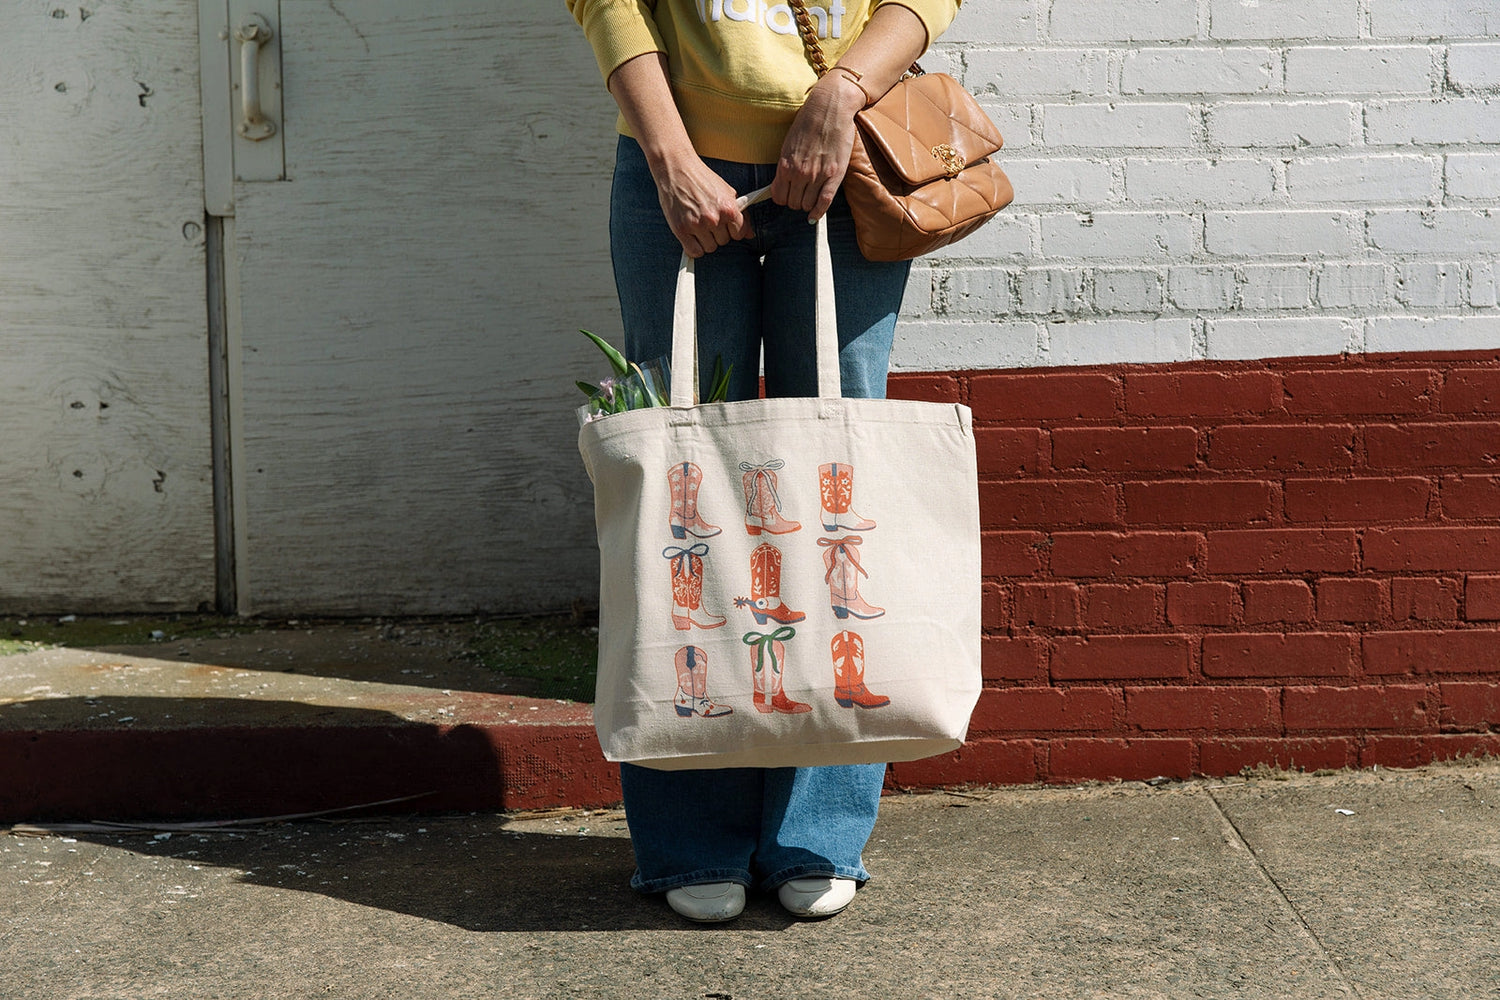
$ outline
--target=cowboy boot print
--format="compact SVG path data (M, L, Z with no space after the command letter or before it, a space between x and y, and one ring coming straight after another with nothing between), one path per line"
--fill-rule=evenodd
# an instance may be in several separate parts
M682 541L689 533L698 538L707 538L720 534L722 529L703 520L698 511L698 496L704 474L699 466L690 462L682 462L673 465L668 474L672 506L669 520L672 536Z
M732 714L732 707L717 705L708 698L706 692L707 656L700 647L686 646L678 650L675 658L678 688L674 704L678 716L686 718L695 715L705 718L715 718Z
M826 567L825 582L829 584L831 608L838 619L842 620L852 616L859 619L871 619L885 615L885 609L870 605L859 595L859 575L869 576L860 563L857 547L864 541L860 535L850 535L840 538L818 538L818 544L824 548L823 559Z
M800 530L800 523L783 518L776 471L783 468L785 464L781 459L774 459L759 465L742 462L740 466L746 502L745 520L747 533L753 536L760 535L763 531L772 534L785 534Z
M786 656L785 641L795 636L795 630L789 627L781 627L770 633L747 632L742 637L742 641L750 647L754 694L753 705L761 713L803 714L813 710L810 704L795 701L784 695L783 684Z
M819 481L823 529L829 532L844 531L868 531L876 527L875 522L861 517L852 511L853 468L846 463L832 463L819 466Z
M890 704L890 699L870 692L864 682L865 653L862 637L851 631L842 631L835 635L830 643L835 681L835 699L838 705L847 708L857 707L869 709L883 707Z
M702 606L703 576L703 557L709 553L709 546L700 542L688 548L669 546L661 554L670 561L673 606L672 621L674 628L685 631L693 627L707 630L723 626L727 618L709 613Z
M750 559L751 581L751 594L749 598L735 597L735 607L749 608L758 625L766 625L768 620L784 625L795 624L805 620L806 614L788 608L782 601L780 593L782 554L772 543L762 543L752 551Z

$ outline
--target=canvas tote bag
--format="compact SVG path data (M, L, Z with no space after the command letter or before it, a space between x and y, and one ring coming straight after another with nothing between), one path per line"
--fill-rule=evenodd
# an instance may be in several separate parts
M824 221L816 232L817 398L785 398L693 405L696 355L694 267L685 255L679 271L673 331L671 406L627 411L584 424L578 443L595 491L601 582L599 661L594 720L605 758L662 769L805 766L914 760L960 747L980 689L981 595L976 453L970 410L959 404L840 398L832 266Z

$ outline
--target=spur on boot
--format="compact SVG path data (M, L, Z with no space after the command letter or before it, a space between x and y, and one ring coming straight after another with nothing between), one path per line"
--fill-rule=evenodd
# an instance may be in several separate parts
M845 909L855 896L857 885L854 879L829 876L792 879L782 884L778 890L778 899L786 910L796 916L807 918L831 917Z
M679 887L668 891L666 897L668 905L678 914L690 920L707 923L721 922L731 920L740 915L744 908L746 897L744 886L734 882L714 882Z
M752 551L750 559L751 583L751 597L735 597L735 607L748 608L758 624L764 627L770 620L782 625L798 624L806 618L805 614L791 609L783 603L780 594L782 555L779 549L771 543L762 543Z

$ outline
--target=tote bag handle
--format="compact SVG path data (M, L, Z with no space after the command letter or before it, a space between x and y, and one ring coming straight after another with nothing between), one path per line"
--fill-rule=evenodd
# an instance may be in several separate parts
M821 399L841 397L834 287L826 215L816 225L815 247L816 277L814 346L817 368L818 395ZM697 392L699 367L697 362L695 262L684 253L679 266L674 307L671 365L671 406L675 408L691 407ZM740 197L736 203L741 210L769 196L769 186Z

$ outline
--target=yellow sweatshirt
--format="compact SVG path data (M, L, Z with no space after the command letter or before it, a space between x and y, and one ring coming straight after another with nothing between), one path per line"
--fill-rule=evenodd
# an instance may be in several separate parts
M627 60L652 52L666 52L675 100L695 149L700 155L748 163L771 163L777 159L783 139L817 74L808 62L790 4L770 0L567 0L567 5L589 40L605 80ZM829 65L836 63L857 36L875 8L890 2L909 9L925 24L929 43L951 24L961 0L808 0L807 5ZM622 115L618 124L621 134L630 134Z

